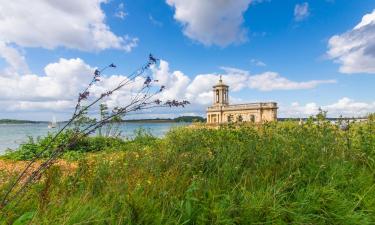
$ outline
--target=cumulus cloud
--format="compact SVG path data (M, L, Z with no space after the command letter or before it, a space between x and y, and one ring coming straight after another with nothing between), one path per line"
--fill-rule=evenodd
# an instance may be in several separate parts
M162 60L159 67L154 66L152 69L154 75L162 84L167 86L166 92L162 93L164 99L184 98L194 103L201 104L209 104L212 100L212 86L217 83L220 75L221 75L226 84L230 86L231 91L236 92L248 88L264 91L281 90L290 90L311 89L316 87L321 84L331 83L335 83L335 80L315 80L300 82L290 80L274 72L267 72L253 75L248 71L235 68L225 67L220 68L225 72L221 74L216 73L208 74L198 74L190 81L189 77L180 71L170 71L168 62Z
M63 47L88 51L98 51L106 49L120 49L125 51L129 51L137 45L137 39L126 36L122 37L115 35L105 23L105 15L101 8L101 4L107 2L106 0L82 0L78 1L74 0L57 1L41 0L31 2L27 0L21 0L17 1L2 1L0 8L0 41L8 44L11 43L23 47L40 47L48 49L53 49L59 47Z
M48 64L44 69L44 75L29 74L9 76L0 76L0 105L3 110L8 111L49 110L54 110L71 109L74 105L77 95L87 84L90 80L93 72L96 69L87 64L81 59L66 59L62 58L57 62ZM171 71L167 61L161 60L160 65L151 67L153 78L158 80L158 85L162 85L166 87L164 91L158 96L161 100L184 99L191 101L193 105L207 105L211 103L212 99L212 86L217 83L219 76L217 73L207 74L198 74L192 80L181 71ZM230 87L232 92L236 92L248 88L256 89L261 91L280 90L308 89L313 88L322 83L330 83L334 81L315 81L299 82L291 81L274 72L266 72L262 74L253 75L246 71L234 68L223 67L223 79ZM108 105L111 107L122 105L130 100L132 94L141 87L144 81L142 77L138 79L125 88L115 93L106 100ZM102 93L112 88L122 81L127 79L125 75L110 75L102 77L100 82L94 85L90 90L93 96L98 96Z
M0 111L35 111L39 110L43 111L47 110L51 111L70 110L74 107L77 99L78 93L82 91L91 80L95 68L87 64L81 58L69 59L62 58L57 62L48 64L44 69L44 75L29 74L8 76L0 76ZM128 102L142 86L144 82L144 78L138 77L128 85L107 98L105 100L109 107L120 106ZM129 79L124 75L104 75L100 78L100 82L95 83L89 90L92 97L98 97L102 94L112 89L121 82Z
M294 19L297 21L301 21L305 19L310 15L309 8L309 4L307 2L303 2L305 3L297 4L295 5L294 12Z
M340 64L340 72L349 74L358 73L368 73L375 74L375 10L372 11L374 12L364 15L360 23L356 25L353 29L339 35L335 35L329 39L328 46L328 56L336 62Z
M87 64L80 58L68 59L61 58L58 62L48 64L44 69L44 75L28 74L6 77L0 75L0 112L49 111L59 112L63 111L68 112L74 107L77 95L87 84L91 80L92 74L95 68ZM322 83L331 83L327 81L314 81L300 82L292 81L274 72L267 72L254 75L247 71L228 67L222 67L223 73L199 74L192 79L181 71L175 71L171 70L167 61L161 60L160 64L151 68L153 78L158 80L158 85L163 85L167 88L157 97L163 100L177 99L189 100L192 104L189 108L190 112L204 110L204 106L211 104L212 98L212 86L217 83L220 75L229 86L232 92L240 91L248 88L262 91L281 90L310 89ZM375 103L362 103L346 98L344 98L336 103L322 107L332 112L351 113L355 115L374 110ZM126 88L116 92L105 101L111 107L122 105L128 102L134 92L140 88L144 82L143 78L139 78ZM120 82L127 79L125 75L104 75L101 80L90 89L92 95L97 96L113 87ZM318 108L317 103L310 103L302 106L295 102L286 115L297 115L314 114ZM151 112L153 115L164 111ZM181 114L183 111L172 111ZM231 98L231 102L235 102L235 98Z
M7 109L10 111L38 111L45 110L50 111L48 110L57 111L69 109L73 105L76 103L73 101L62 100L58 100L56 101L42 101L44 102L38 101L35 102L31 101L17 101L10 104L8 103L9 105Z
M83 90L90 81L95 68L88 65L81 59L66 59L62 58L58 62L48 64L44 69L44 75L29 74L19 75L8 77L0 76L0 102L1 108L7 111L18 110L57 110L68 109L74 107L78 92ZM127 78L119 75L114 75L107 77L103 77L100 83L92 88L92 94L97 96L112 87L120 81ZM109 98L108 102L113 103L113 99Z
M52 63L47 65L44 70L45 72L45 76L39 76L35 74L16 75L9 77L0 76L0 100L5 101L11 100L15 102L31 102L59 100L70 100L74 97L75 99L79 89L83 88L86 83L91 79L89 75L93 72L93 68L85 64L82 59L61 59L56 63Z
M326 105L319 105L314 102L308 103L304 105L301 105L297 102L292 103L290 106L286 106L280 105L280 112L281 116L286 117L307 117L312 115L316 115L319 111L319 108L324 109L322 110L328 111L328 116L334 117L343 116L366 116L367 114L375 112L375 102L364 102L356 101L347 97L343 97L336 102Z
M321 84L325 84L336 83L336 81L334 80L315 80L299 82L293 81L281 76L277 73L273 72L267 72L249 77L249 87L263 91L280 90L289 90L310 89L314 88L317 86Z
M25 58L21 52L15 48L7 45L3 42L0 41L0 57L4 59L7 63L10 66L2 73L7 75L11 75L18 72L18 71L23 72L28 72L29 70Z
M226 46L233 43L239 43L245 41L247 31L242 25L244 21L243 14L248 8L252 0L207 0L203 1L199 0L166 0L166 3L175 9L174 18L183 25L183 33L192 40L195 40L206 45L213 45Z

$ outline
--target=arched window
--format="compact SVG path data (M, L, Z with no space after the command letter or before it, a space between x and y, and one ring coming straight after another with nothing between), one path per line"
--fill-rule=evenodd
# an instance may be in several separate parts
M251 122L255 122L255 116L254 115L250 115L250 120Z
M219 103L219 90L216 90L216 102Z
M227 116L227 122L229 123L233 122L233 115L231 114Z

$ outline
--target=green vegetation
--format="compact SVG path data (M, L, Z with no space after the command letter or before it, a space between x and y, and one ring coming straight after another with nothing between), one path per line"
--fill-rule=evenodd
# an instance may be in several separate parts
M63 158L68 159L75 159L83 153L102 151L109 149L115 149L120 147L128 143L123 140L119 138L106 137L102 136L97 136L93 137L84 137L77 143L69 149L66 149ZM25 144L21 144L19 148L14 151L9 149L4 156L0 156L0 158L4 159L19 160L30 160L32 159L46 148L51 141L54 135L50 132L46 137L34 139L30 136L29 139ZM52 154L51 150L55 149L60 143L66 143L70 140L73 133L70 131L66 131L61 134L51 147L50 150L46 151L41 157L46 158Z
M6 119L5 119L0 119L0 124L18 124L33 123L41 123L41 121L37 121L23 120Z
M205 122L206 120L205 118L198 116L181 116L173 119L167 118L169 119L162 119L158 118L154 119L148 119L130 120L125 120L125 122L145 122L149 123L156 122L154 123L172 122Z
M317 121L309 120L303 125L290 121L260 125L246 124L232 124L218 129L201 127L193 128L177 128L168 133L165 138L157 139L141 131L133 141L119 141L118 144L102 146L94 149L104 148L107 150L83 155L77 161L77 169L67 172L56 166L49 169L42 181L32 186L20 203L7 205L7 214L2 216L3 224L11 224L15 221L34 224L362 224L375 224L375 116L371 116L367 122L351 124L349 131L343 131L321 118ZM3 193L8 184L1 184L0 193Z
M173 120L176 122L205 122L206 120L205 118L198 116L180 116L182 117L178 117Z

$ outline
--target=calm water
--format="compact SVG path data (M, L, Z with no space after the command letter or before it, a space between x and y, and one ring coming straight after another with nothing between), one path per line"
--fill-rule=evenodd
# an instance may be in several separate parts
M0 124L0 154L4 152L7 148L15 149L21 144L27 141L29 136L35 138L42 136L44 136L49 132L56 132L59 128L49 129L48 130L47 123L38 123L34 124ZM135 131L141 128L147 130L155 136L161 137L173 127L180 126L185 126L190 123L120 123L119 129L121 132L121 136L125 137L130 138L134 137Z

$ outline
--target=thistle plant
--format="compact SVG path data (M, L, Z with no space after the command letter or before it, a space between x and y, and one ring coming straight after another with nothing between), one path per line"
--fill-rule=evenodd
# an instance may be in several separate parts
M153 66L157 64L159 60L150 54L146 63L118 83L112 88L98 95L94 95L91 91L92 87L100 82L104 71L108 69L113 69L117 67L113 63L101 69L96 69L93 73L92 79L81 93L79 93L73 114L66 124L57 132L46 147L41 151L30 161L5 194L0 204L1 210L11 202L22 198L23 194L27 191L28 187L40 179L47 169L51 167L62 154L68 149L73 147L83 138L95 132L111 122L116 121L132 112L161 107L184 107L190 103L185 100L180 101L175 99L164 101L158 99L158 95L167 87L158 85L158 81L152 79L149 69ZM142 82L141 87L127 96L130 100L123 105L115 106L110 111L107 107L104 114L103 112L99 119L88 119L87 115L90 109L94 109L102 104L102 110L104 102L115 93L132 85L137 82ZM61 134L66 130L71 130L72 134L69 139L57 144L56 142ZM48 151L52 152L48 158L44 159L39 166L32 170L32 166L37 160L41 160L43 153ZM53 148L51 146L58 146Z

